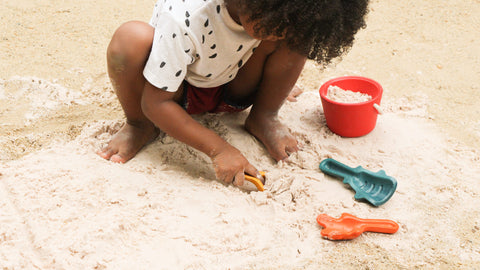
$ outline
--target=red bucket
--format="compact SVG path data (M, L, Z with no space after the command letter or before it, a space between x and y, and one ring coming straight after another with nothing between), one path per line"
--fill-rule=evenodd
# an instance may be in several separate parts
M345 76L332 79L323 84L319 89L322 104L327 124L330 130L338 135L345 137L359 137L367 134L373 130L376 124L378 110L374 107L374 103L380 105L381 98L383 90L379 83L371 79L358 76ZM327 92L330 85L339 87L345 90L349 90L355 92L359 92L370 95L372 99L366 102L354 103L340 103L327 98Z

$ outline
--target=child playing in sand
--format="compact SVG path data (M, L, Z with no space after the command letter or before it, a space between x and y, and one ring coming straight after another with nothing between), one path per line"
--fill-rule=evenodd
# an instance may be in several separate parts
M289 154L298 150L297 141L277 117L279 110L294 86L307 58L325 65L352 46L355 33L365 25L364 20L369 0L158 0L149 24L136 21L128 22L120 26L114 34L107 50L108 73L126 116L126 122L105 148L99 151L99 155L114 162L127 162L145 145L156 138L160 130L208 155L212 160L217 179L226 183L233 183L239 186L243 185L244 174L260 177L257 169L235 148L214 132L195 121L190 115L207 112L237 112L252 106L245 123L245 129L262 142L275 161L285 160Z

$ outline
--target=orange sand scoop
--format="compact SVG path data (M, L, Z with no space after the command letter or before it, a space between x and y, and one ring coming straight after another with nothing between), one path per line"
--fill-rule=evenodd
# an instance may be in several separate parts
M325 214L321 214L317 217L317 221L323 228L320 234L324 237L331 240L347 240L356 238L366 231L372 232L387 233L391 234L396 232L400 226L395 222L390 220L380 219L362 219L347 213L343 213L339 219L335 219Z
M246 180L250 182L255 185L259 192L260 191L264 191L264 185L261 180L255 177L249 175L245 175L245 180ZM260 174L265 180L265 172L261 171L260 170Z

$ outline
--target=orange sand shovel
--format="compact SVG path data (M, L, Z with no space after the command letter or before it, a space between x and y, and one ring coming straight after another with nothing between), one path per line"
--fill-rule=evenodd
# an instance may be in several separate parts
M261 180L255 177L249 175L245 175L245 180L246 180L250 182L255 185L255 186L258 190L259 191L264 191L264 186ZM265 172L261 171L260 170L260 174L265 180Z
M335 219L325 214L321 214L317 217L317 221L323 228L320 234L324 237L331 240L347 240L356 238L366 231L371 232L387 233L391 234L394 233L398 230L399 226L396 222L390 220L380 219L362 219L347 213L343 213L339 219Z

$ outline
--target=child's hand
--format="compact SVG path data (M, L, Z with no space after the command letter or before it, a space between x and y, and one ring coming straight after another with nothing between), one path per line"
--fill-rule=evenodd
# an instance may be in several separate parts
M218 154L212 158L214 168L217 179L227 184L232 183L237 186L241 186L244 184L245 174L249 174L250 175L259 178L263 183L263 179L256 168L252 166L239 150L232 146L228 146Z

